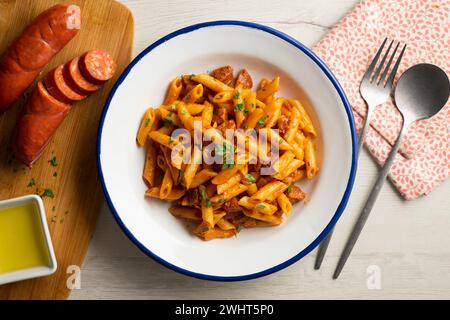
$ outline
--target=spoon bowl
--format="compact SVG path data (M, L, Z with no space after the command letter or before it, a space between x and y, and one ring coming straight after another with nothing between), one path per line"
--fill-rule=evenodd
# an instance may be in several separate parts
M398 81L394 96L397 107L403 115L404 119L407 124L414 121L428 118L438 113L448 100L450 89L450 82L445 72L440 68L432 64L422 63L414 66L405 71Z

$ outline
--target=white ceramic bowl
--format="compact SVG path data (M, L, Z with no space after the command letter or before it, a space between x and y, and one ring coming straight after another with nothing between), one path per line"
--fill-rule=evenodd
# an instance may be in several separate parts
M30 203L36 206L37 211L39 215L40 227L48 254L49 260L47 265L38 266L5 273L0 273L0 285L13 282L50 275L56 271L57 267L57 263L47 223L44 205L42 199L36 195L28 195L20 197L1 201L0 202L0 210L3 209L25 205Z
M236 21L216 21L190 26L170 34L151 45L135 58L121 76L112 91L104 109L98 135L98 166L102 185L107 201L114 216L125 233L142 251L164 265L187 275L210 280L243 280L266 275L286 267L310 252L332 228L343 211L352 188L356 168L355 131L352 113L344 92L331 72L317 56L296 40L274 29L251 23ZM136 146L135 137L142 115L148 106L158 106L162 103L169 82L177 75L204 72L229 63L237 70L246 67L257 84L263 78L281 76L280 95L286 97L300 97L307 106L319 131L318 147L321 170L316 179L300 185L309 193L307 203L294 205L294 211L280 227L245 229L234 238L205 242L192 235L182 222L167 212L168 204L158 200L144 198L146 187L142 179L142 172L145 155L144 149Z

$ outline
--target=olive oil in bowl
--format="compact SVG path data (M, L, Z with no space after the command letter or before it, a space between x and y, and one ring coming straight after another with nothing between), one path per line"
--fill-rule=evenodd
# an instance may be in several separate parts
M56 270L56 264L46 222L42 201L38 196L32 195L0 202L0 284L46 275L52 273Z

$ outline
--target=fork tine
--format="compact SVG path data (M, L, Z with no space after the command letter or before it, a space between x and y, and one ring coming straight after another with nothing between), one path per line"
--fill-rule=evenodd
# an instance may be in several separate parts
M397 50L399 46L400 42L398 42L390 58L390 59L387 64L384 71L383 71L382 75L378 81L377 84L378 86L380 83L384 84L385 82L385 80L390 68L390 66L395 56Z
M389 45L378 67L376 70L374 75L372 79L372 82L374 82L378 84L377 80L380 73L386 60L388 56L392 46L394 42L394 40L392 40Z
M387 38L385 38L382 44L378 50L371 63L363 77L363 80L370 80L370 77L375 67L383 49L387 41Z
M385 85L385 86L392 87L393 82L399 66L406 48L406 44L405 44L396 62L388 79Z

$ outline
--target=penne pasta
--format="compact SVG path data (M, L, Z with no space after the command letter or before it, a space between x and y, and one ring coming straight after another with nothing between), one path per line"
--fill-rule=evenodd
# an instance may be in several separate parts
M172 149L179 143L178 141L174 140L169 136L165 134L161 133L157 131L154 131L149 134L149 136L150 138L157 143L158 143L171 149Z
M198 84L198 85L191 89L186 95L183 99L183 102L188 104L190 103L194 103L203 96L203 86L200 84Z
M264 85L262 82L260 88L258 89L256 93L257 99L264 101L266 99L270 96L278 91L279 85L280 77L276 77L276 78L269 82L264 83Z
M202 73L175 77L170 83L163 104L156 108L147 108L140 123L136 137L137 146L147 146L142 177L148 188L144 196L173 202L169 209L170 215L194 223L193 234L205 241L218 238L227 238L237 235L242 228L271 227L280 225L283 221L282 215L289 216L293 210L293 202L304 201L306 194L295 183L304 178L313 179L319 171L314 141L318 134L310 117L299 100L280 97L278 92L280 88L280 76L271 80L263 79L256 91L252 89L254 81L245 68L234 78L232 66L225 66L215 70L210 74ZM228 130L232 130L233 135L229 137Z
M236 173L236 174L230 177L225 183L217 185L217 192L218 194L222 194L227 190L241 181L241 175L240 173Z
M153 124L156 120L155 109L151 108L149 108L145 113L141 121L141 122L136 139L139 146L144 146L147 141L148 135L152 128Z
M172 189L171 191L165 199L166 200L177 200L184 196L185 192L185 190L177 189ZM149 197L158 198L160 198L160 187L154 187L146 191L145 195Z
M277 202L281 209L283 213L287 215L287 216L291 214L292 210L292 204L289 200L287 196L283 193L282 193L278 196L277 201Z
M143 176L144 180L148 183L149 186L154 187L155 185L155 179L157 164L156 160L157 158L157 152L155 147L153 144L149 144L147 150L145 163L144 168Z
M274 214L278 210L277 206L264 202L252 199L252 198L245 196L238 201L239 205L250 210L253 210L261 213L270 215Z
M298 110L300 114L299 123L300 128L306 133L314 137L318 136L317 135L316 131L310 118L300 101L295 99L291 99L293 100L289 100L289 102L292 106L292 107L297 109Z
M305 157L306 171L306 175L307 179L312 179L317 173L319 169L317 163L315 149L312 141L308 136L305 141Z
M160 199L166 199L169 195L172 190L173 184L173 180L170 171L167 169L165 172L162 183L160 189Z
M165 105L169 105L171 104L179 98L182 88L182 81L181 77L177 77L170 83L169 88L164 103Z
M214 203L224 203L229 200L233 198L246 191L248 187L242 184L236 184L229 189L221 195L217 195L211 198L211 202Z
M234 89L230 87L218 80L207 74L203 73L199 74L192 77L192 80L199 83L216 92L231 91Z
M282 182L280 181L272 181L261 188L250 198L262 201L268 200L270 202L274 200L279 194L280 192L284 192L287 188L288 186Z
M206 168L197 173L194 177L190 185L191 188L195 188L203 184L208 181L212 178L218 175L217 174L215 171L214 171L208 168Z
M282 223L282 218L275 215L268 215L258 212L245 209L243 211L245 215L251 218L262 221L270 223L276 225L278 225Z
M202 221L202 218L201 213L198 209L179 206L174 206L169 208L169 212L175 217L191 221L195 221L197 222Z

